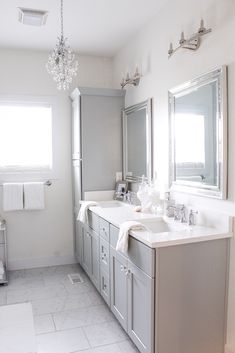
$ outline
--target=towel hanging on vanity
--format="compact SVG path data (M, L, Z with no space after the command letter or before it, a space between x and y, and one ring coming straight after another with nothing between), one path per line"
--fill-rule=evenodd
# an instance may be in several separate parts
M132 230L142 230L147 228L144 225L137 221L124 221L120 226L119 235L118 240L116 246L116 250L125 253L127 253L128 249L129 235L129 231Z
M3 183L3 210L6 211L12 211L23 210L23 184L21 183Z
M93 201L81 201L81 205L77 218L77 220L83 223L88 223L88 210L90 206L96 206L97 204L97 202Z
M44 183L42 182L32 182L30 183L24 183L24 209L27 210L41 210L45 208L44 195Z

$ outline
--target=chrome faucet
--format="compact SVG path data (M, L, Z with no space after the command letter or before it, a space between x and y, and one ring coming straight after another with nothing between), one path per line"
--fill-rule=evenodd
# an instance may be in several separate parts
M198 214L198 211L195 211L191 209L189 215L188 219L188 223L189 227L191 225L195 225L196 223L195 219L195 215Z

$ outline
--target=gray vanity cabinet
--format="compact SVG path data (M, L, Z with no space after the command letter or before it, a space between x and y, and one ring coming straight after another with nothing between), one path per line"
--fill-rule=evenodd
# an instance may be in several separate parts
M130 337L140 351L140 352L153 353L154 351L154 282L155 284L154 278L150 277L136 266L132 262L128 261L128 306L128 333Z
M99 256L99 235L95 233L97 232L91 231L91 279L93 283L98 290L100 289L100 275Z
M127 331L127 305L128 307L127 298L128 300L127 293L127 272L128 262L127 258L123 256L118 252L114 248L110 247L110 269L111 291L111 310L125 330Z
M99 236L91 228L83 226L83 228L81 225L80 230L81 235L82 233L81 245L82 249L81 260L81 264L83 268L90 278L95 286L99 290L100 285L100 281L99 258Z
M76 219L75 226L75 234L74 245L75 257L79 264L81 264L82 260L82 240L84 229L83 224L77 220Z
M91 276L91 234L84 226L82 233L82 258L81 263L83 268L88 275L89 276Z

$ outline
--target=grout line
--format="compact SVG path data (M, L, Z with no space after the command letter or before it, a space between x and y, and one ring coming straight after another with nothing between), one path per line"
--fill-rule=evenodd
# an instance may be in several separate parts
M55 322L54 317L52 313L48 314L51 316L53 322L54 328L55 333L57 331Z
M51 333L56 332L64 332L76 329L81 329L86 328L91 326L95 326L102 325L107 323L116 322L116 319L110 319L110 320L97 323L92 323L85 325L77 326L69 328L61 329L56 329L56 330L52 332L48 332L39 334L37 335L42 335ZM127 337L126 339L125 339L117 342L122 342L127 340ZM35 315L38 316L42 316L40 315ZM123 329L122 330L125 332ZM43 313L42 315L44 315ZM47 315L46 313L45 315ZM115 343L117 343L116 341Z
M83 327L81 327L82 333L83 331L85 338L87 339L88 345L89 343L90 348L93 348L89 340Z

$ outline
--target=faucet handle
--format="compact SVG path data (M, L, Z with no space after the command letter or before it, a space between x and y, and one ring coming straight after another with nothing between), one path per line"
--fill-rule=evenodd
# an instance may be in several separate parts
M195 215L199 213L198 212L197 210L190 209L188 220L188 225L195 225Z

